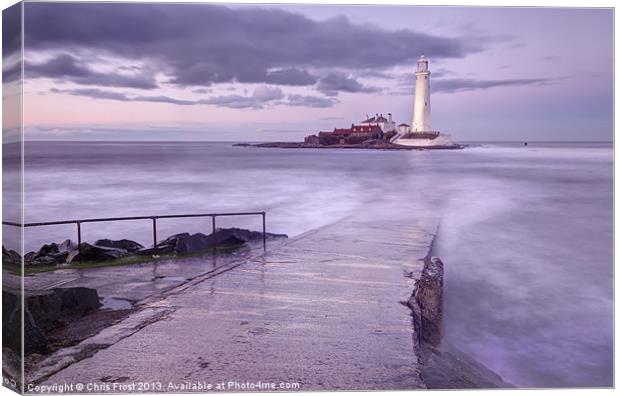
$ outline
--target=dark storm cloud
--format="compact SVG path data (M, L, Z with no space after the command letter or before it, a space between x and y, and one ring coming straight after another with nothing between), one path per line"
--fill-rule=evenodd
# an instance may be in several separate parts
M286 69L278 70L270 72L266 75L265 82L279 85L302 86L312 85L317 82L317 78L306 71L295 68L290 68Z
M98 72L91 69L77 58L68 54L61 54L46 62L37 64L27 63L25 67L26 77L30 78L43 77L58 79L84 85L93 85L115 87L122 87L148 89L153 89L158 87L153 76L141 74L128 74L108 73Z
M487 89L496 87L515 86L523 86L542 85L550 83L554 80L541 77L536 79L518 79L496 80L455 79L444 79L438 80L432 83L432 91L437 92L452 93L476 90Z
M22 20L21 15L21 9L22 3L18 3L2 11L2 51L3 59L12 54L19 52L21 49L21 24Z
M379 91L380 89L373 87L365 86L352 77L342 73L337 73L330 73L326 76L320 79L317 88L319 91L329 96L335 96L340 92L356 93L363 92L370 93Z
M288 96L288 101L286 104L290 106L312 107L317 108L325 108L334 106L338 102L336 99L309 95L303 95L293 94Z
M464 38L446 38L405 30L391 31L365 25L352 24L345 16L317 22L302 15L278 9L242 8L232 9L217 5L189 4L150 4L36 3L26 3L26 39L30 49L69 51L74 54L86 51L95 51L109 55L151 62L152 66L170 76L170 83L182 86L203 85L225 82L273 83L283 85L312 85L317 81L306 69L337 68L352 70L364 70L412 63L422 52L433 58L456 58L481 50L479 38L474 43Z
M21 78L21 70L22 64L18 55L21 50L21 3L18 3L2 11L2 50L3 62L2 75L4 84L15 81ZM12 55L16 55L14 59L8 58Z

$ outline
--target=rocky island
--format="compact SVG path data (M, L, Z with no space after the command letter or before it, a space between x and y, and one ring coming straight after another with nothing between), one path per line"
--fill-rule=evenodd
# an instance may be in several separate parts
M363 149L386 150L412 150L453 149L462 149L466 147L466 145L456 144L445 146L413 147L379 140L370 140L359 143L343 144L327 144L300 142L278 142L256 143L237 143L232 145L236 147L248 147L271 148L298 149Z

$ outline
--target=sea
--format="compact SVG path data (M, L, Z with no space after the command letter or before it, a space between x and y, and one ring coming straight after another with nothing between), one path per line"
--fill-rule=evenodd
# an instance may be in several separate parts
M440 225L434 252L445 264L444 340L482 362L515 386L531 388L568 387L610 387L613 383L613 143L474 143L462 150L392 151L337 149L324 150L235 147L230 143L184 142L26 142L24 187L25 222L38 222L86 218L225 212L266 211L267 231L295 236L353 215L372 215L375 210L439 217ZM129 238L148 246L153 239L150 219L116 223L92 223L82 225L83 241L92 242L100 238ZM75 224L27 229L25 251L38 249L42 244L76 238ZM179 232L211 232L211 219L160 219L157 231L161 238ZM217 227L235 226L260 230L260 216L218 218ZM5 189L12 174L16 169L5 163ZM15 208L4 199L5 221Z

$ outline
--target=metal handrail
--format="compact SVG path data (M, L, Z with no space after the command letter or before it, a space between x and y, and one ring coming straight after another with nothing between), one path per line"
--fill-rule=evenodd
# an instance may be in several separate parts
M80 219L45 222L38 222L21 224L16 222L2 221L2 225L7 225L19 227L33 227L68 224L77 224L77 230L79 263L82 263L81 246L81 223L118 221L141 220L152 220L153 234L153 252L155 256L157 252L157 219L183 218L206 217L211 217L212 221L212 233L214 234L216 230L216 217L244 216L259 215L262 217L262 233L263 249L266 250L266 212L241 212L219 213L190 214L172 215L146 216L119 217L103 218ZM212 247L215 251L216 244Z

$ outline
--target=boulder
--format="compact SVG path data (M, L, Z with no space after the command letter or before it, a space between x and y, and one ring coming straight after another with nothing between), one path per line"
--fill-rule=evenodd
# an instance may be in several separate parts
M81 257L82 262L90 261L97 262L113 260L118 259L128 254L126 250L96 246L84 242L80 245L80 249L73 250L69 252L65 262L72 263L79 262Z
M197 233L192 235L187 234L183 234L175 238L174 243L174 252L181 254L187 254L203 252L211 249L214 245L210 237L205 235L201 233ZM244 243L241 240L240 243Z
M84 287L72 287L70 288L56 288L52 290L60 298L60 308L64 314L69 313L69 312L83 314L99 308L102 304L100 303L98 294L95 289Z
M21 258L20 254L13 250L8 250L3 244L2 249L2 262L8 264L17 265L21 265Z
M24 351L26 355L33 353L44 354L50 352L50 344L46 334L76 316L81 316L100 307L98 292L94 289L81 287L73 288L59 288L51 290L33 291L26 292L24 310L21 305L21 290L3 288L3 347L8 347L17 353L21 353L22 321L22 313L24 314L23 321Z
M126 239L116 240L102 239L95 242L96 246L119 249L124 250L130 252L135 252L139 250L144 248L144 246L134 241Z
M60 252L66 252L74 250L76 250L78 246L77 245L77 244L73 242L69 239L67 239L57 246Z
M52 290L42 290L37 292L31 291L26 293L25 303L26 309L26 317L33 320L37 327L45 331L49 330L57 325L62 313L61 299L59 295Z
M241 240L245 242L257 241L262 240L262 232L252 231L244 229L236 228L230 228L224 229L218 228L215 234L218 244L225 244L227 239L232 237L236 239ZM289 237L285 234L280 234L266 233L266 239L286 238Z
M181 233L170 236L163 241L157 244L156 252L159 254L188 254L205 252L212 248L213 244L210 237L201 233L197 233L192 235L188 233ZM140 254L154 254L154 248L149 248L147 249L143 249L138 252Z
M53 265L65 263L70 253L73 249L77 249L77 246L67 239L60 244L53 243L44 245L36 252L30 252L25 255L24 258L25 265L33 265L37 266L48 265Z
M439 258L433 257L424 259L424 266L421 276L416 285L413 293L408 303L413 312L413 319L414 325L418 339L418 345L439 346L441 339L443 292L443 264Z
M262 240L262 233L238 228L221 228L208 235L200 233L192 234L186 233L182 233L171 236L157 244L157 254L189 254L206 252L216 247L241 245L248 242L257 241ZM266 233L266 239L283 238L287 238L286 234L278 234ZM141 249L137 254L149 255L155 253L153 248Z

